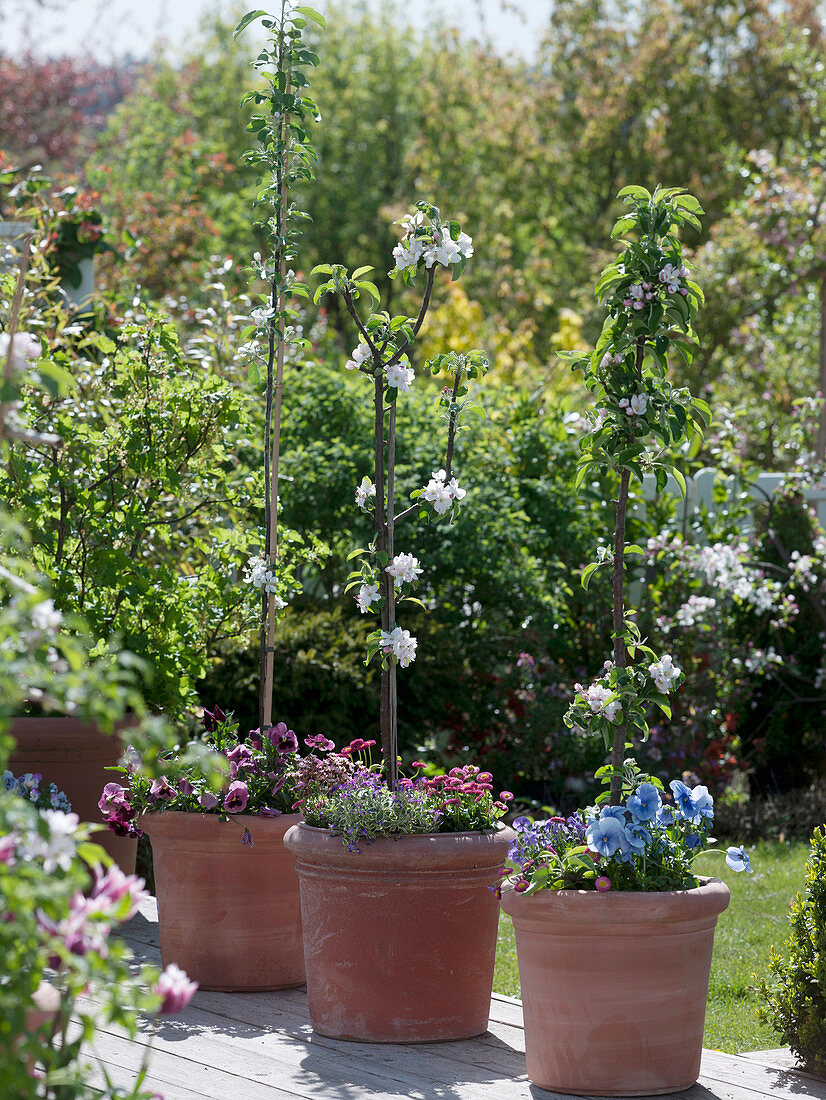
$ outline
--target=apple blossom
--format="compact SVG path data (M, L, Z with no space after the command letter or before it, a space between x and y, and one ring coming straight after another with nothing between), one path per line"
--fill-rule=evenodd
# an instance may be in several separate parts
M361 613L365 613L369 611L373 603L380 601L379 584L365 584L361 585L355 598Z
M648 670L650 676L659 691L666 694L673 690L682 674L681 668L673 662L673 658L669 655L665 655L660 660L649 665Z
M365 476L356 488L355 495L355 503L361 509L367 511L371 506L371 498L374 502L376 494L376 487L369 478Z
M351 358L345 364L345 368L349 370L359 369L370 357L370 351L366 344L360 342L359 345L355 348L351 354Z
M401 392L409 392L411 385L415 378L415 373L413 369L404 365L404 363L396 363L385 366L385 375L389 386L396 388Z
M386 568L386 572L394 577L394 587L399 588L405 583L413 583L423 571L417 558L410 554L400 554L395 556L391 563Z

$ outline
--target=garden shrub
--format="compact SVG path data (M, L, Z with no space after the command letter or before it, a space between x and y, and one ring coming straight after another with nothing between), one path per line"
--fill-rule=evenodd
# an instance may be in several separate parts
M821 826L813 832L810 857L807 862L805 895L798 894L792 903L789 917L791 928L783 956L772 948L768 967L774 981L760 980L760 989L767 1006L760 1011L761 1017L778 1029L807 1070L826 1075L826 826Z
M733 788L716 800L715 828L722 837L735 837L754 842L760 839L786 841L808 839L816 827L826 821L826 779L820 778L809 785L780 793L752 796L746 791Z

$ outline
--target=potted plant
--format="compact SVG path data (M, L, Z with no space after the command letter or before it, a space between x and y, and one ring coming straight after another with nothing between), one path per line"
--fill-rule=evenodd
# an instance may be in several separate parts
M542 1089L586 1095L650 1095L687 1089L698 1077L714 930L718 914L729 904L729 890L720 880L700 880L692 873L692 860L708 841L714 811L707 788L671 782L673 805L665 803L661 782L643 773L626 752L633 735L647 737L647 711L654 705L670 716L669 697L684 677L670 655L657 655L646 645L624 600L626 555L643 551L626 543L625 526L630 480L652 470L661 491L669 474L684 488L684 478L669 454L709 420L708 406L667 381L668 352L673 348L690 362L694 315L703 296L683 260L678 231L685 225L699 227L700 203L681 189L628 187L619 193L630 209L614 226L614 235L627 238L621 256L606 268L596 288L609 313L593 354L567 353L597 398L591 432L583 439L577 486L595 469L612 471L619 481L612 543L583 572L584 587L603 569L611 573L613 654L589 687L577 683L566 724L603 735L611 761L596 774L609 788L594 806L566 820L516 821L517 837L511 851L514 868L504 881L500 902L514 922L522 988L529 1078ZM726 858L735 869L749 869L746 853L732 848Z
M312 753L300 757L298 737L282 723L241 736L236 722L219 707L204 711L203 730L186 749L166 753L156 765L154 778L142 772L137 755L126 761L124 784L110 781L103 790L99 806L111 829L122 835L149 834L152 846L162 962L182 966L205 990L258 991L294 987L304 983L299 894L293 858L283 844L284 833L301 819L293 807L299 797L344 781L354 772L349 750L335 753L333 742L320 735L305 740ZM210 753L206 770L198 750L206 747ZM223 766L215 771L216 758Z
M14 377L13 359L34 358L41 385L15 389L13 407L16 426L7 431L8 455L0 474L0 492L28 526L29 556L39 572L50 578L52 604L39 615L72 624L81 615L103 651L113 636L142 675L144 698L151 709L174 718L195 702L194 684L207 671L216 641L247 629L250 595L238 581L238 562L251 555L258 538L242 520L251 503L228 444L228 430L240 420L240 399L225 379L199 369L196 376L181 350L171 321L156 312L118 325L119 332L87 331L79 337L68 335L31 290L44 273L28 271L28 250L17 272L0 275L12 311L0 319L0 369ZM99 820L97 803L109 769L117 763L122 747L108 726L81 712L55 715L46 697L22 699L11 729L17 743L11 763L17 771L41 773L65 789L82 820ZM275 611L296 567L310 556L296 535L281 554L278 583L267 597ZM125 869L134 869L135 842L109 833L103 842ZM29 331L19 331L22 316Z
M470 1037L487 1029L497 929L497 907L489 889L504 861L510 831L496 827L510 793L495 797L492 776L471 765L439 778L403 778L398 770L397 673L416 659L417 640L397 619L397 610L419 600L412 594L424 569L417 558L397 546L397 528L414 514L426 522L456 519L466 494L453 469L456 435L469 404L467 381L484 375L488 363L480 351L435 356L424 369L452 376L438 399L447 428L444 461L408 502L398 503L395 484L397 406L417 379L409 356L427 313L439 268L458 278L473 250L471 238L424 200L403 221L403 238L395 250L395 276L410 285L423 274L426 282L416 317L394 316L378 310L363 317L355 303L368 299L377 307L380 298L366 267L351 273L341 265L322 265L313 272L327 276L316 292L316 301L327 292L339 295L360 339L345 367L360 374L373 406L373 470L355 487L355 505L374 516L374 536L369 547L354 550L349 559L360 559L346 581L362 614L379 612L379 622L367 639L366 664L375 659L381 664L380 736L383 762L377 769L363 759L351 781L301 802L306 821L289 830L284 840L296 857L300 881L309 1005L313 1029L327 1036L373 1042L422 1042ZM402 957L421 959L399 982L395 966Z

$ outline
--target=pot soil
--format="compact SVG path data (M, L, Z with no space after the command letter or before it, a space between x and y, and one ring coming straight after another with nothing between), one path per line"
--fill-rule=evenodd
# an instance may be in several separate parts
M53 782L66 793L73 810L82 821L101 825L103 831L93 834L92 839L108 852L125 873L134 874L137 845L137 840L117 836L104 826L98 803L105 784L118 781L122 777L106 769L117 765L123 746L118 736L104 733L95 724L68 717L19 717L11 720L9 732L16 742L8 767L17 775L21 773L40 773L46 783Z
M340 835L302 823L288 831L284 842L295 855L300 882L309 1009L314 1030L324 1036L358 1041L407 1043L465 1039L487 1031L498 924L498 905L491 887L496 885L514 833L502 827L495 833L431 834L380 838L354 853L347 850Z
M696 889L661 893L546 890L527 896L510 890L503 893L501 907L513 918L522 990L528 1077L541 1088L562 1093L603 1096L649 1096L688 1089L699 1077L705 1014L714 932L718 916L729 904L729 889L718 879L708 879Z
M301 819L297 814L266 817L239 814L226 821L210 814L163 811L142 816L139 823L152 843L162 965L177 963L202 989L224 991L263 991L302 986L304 977L299 890L294 858L283 845L284 833ZM245 825L253 836L253 847L240 843Z

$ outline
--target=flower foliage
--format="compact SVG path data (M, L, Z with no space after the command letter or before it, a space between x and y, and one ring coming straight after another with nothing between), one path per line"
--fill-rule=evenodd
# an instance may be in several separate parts
M804 894L798 893L792 904L789 917L791 927L783 956L772 947L769 963L770 979L760 978L760 989L767 1006L761 1010L761 1016L781 1033L808 1070L823 1075L826 1071L826 827L817 827L812 837L810 857L806 866L806 885Z
M369 749L375 742L357 740L345 751L356 752L360 758L351 775L331 791L313 793L301 804L308 824L329 828L341 833L343 841L350 851L359 852L359 844L370 843L378 837L440 832L491 831L507 809L507 802L513 797L509 792L501 792L496 800L493 796L492 776L473 765L453 768L448 774L425 776L423 762L414 762L415 776L411 778L402 777L394 790L382 781L380 765L369 764Z
M115 1023L135 1038L141 1016L182 1010L188 1003L197 987L182 975L144 965L136 974L130 951L113 932L136 913L142 900L148 897L143 880L103 863L107 855L89 840L89 826L79 825L77 815L54 809L42 809L0 788L0 945L4 961L4 978L0 985L0 1057L4 1094L33 1100L64 1095L83 1100L101 1097L116 1100L151 1100L143 1084L146 1062L126 1090L108 1084L93 1088L86 1043L98 1026ZM44 971L56 993L54 1009L39 1026L32 1026L30 1014L48 988L42 985Z
M706 787L699 785L690 790L680 779L671 781L671 801L665 801L660 780L640 774L631 761L626 761L629 794L624 804L595 806L564 819L558 817L536 822L522 816L512 823L517 833L509 854L513 867L503 883L518 892L532 893L540 889L574 889L656 891L689 889L699 885L690 865L699 853L707 848L713 821L713 800ZM726 859L731 869L750 871L748 856L741 849L729 848Z
M212 711L204 710L203 732L182 751L166 752L149 775L143 770L140 754L127 752L124 762L125 785L114 782L106 784L98 804L110 829L120 835L140 835L140 815L167 810L220 815L225 820L244 815L241 841L250 845L249 816L272 817L293 812L296 804L310 792L324 791L347 780L354 769L348 753L335 753L335 743L321 735L305 739L305 745L312 750L310 756L299 757L299 737L282 722L240 736L238 724L217 705Z

